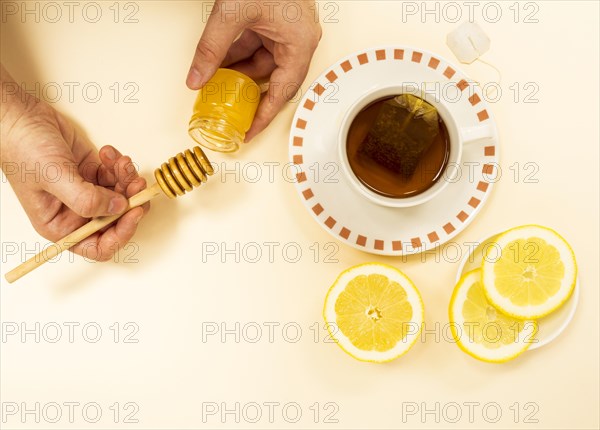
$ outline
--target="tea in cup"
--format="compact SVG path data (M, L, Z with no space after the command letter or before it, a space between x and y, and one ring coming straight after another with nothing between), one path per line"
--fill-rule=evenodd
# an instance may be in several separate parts
M393 207L410 207L427 202L441 192L456 175L461 158L463 144L493 135L493 129L487 125L471 127L459 127L449 107L430 93L422 93L417 96L401 85L376 90L359 99L347 112L342 122L339 137L339 154L343 170L355 189L370 200L381 205Z

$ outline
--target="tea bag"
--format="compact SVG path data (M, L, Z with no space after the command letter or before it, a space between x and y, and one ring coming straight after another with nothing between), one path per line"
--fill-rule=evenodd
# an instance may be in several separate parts
M360 155L368 157L382 166L407 178L412 176L421 158L434 141L440 132L438 113L435 107L418 97L408 94L402 94L384 102L373 124L366 137L361 144L358 151Z

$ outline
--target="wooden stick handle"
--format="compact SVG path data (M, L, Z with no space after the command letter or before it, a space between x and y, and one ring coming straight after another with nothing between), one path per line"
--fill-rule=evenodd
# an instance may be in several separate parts
M118 215L94 218L86 224L71 233L47 248L10 271L5 276L6 280L10 283L15 281L71 247L119 218L122 214ZM163 193L158 183L154 183L152 186L129 198L129 209L140 206L157 196Z

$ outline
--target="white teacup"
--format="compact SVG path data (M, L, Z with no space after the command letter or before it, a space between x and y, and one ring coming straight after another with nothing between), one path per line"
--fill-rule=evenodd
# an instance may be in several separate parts
M338 147L338 151L343 172L356 190L369 200L380 205L391 207L410 207L425 203L440 193L456 177L462 155L463 145L481 139L493 136L493 128L489 125L482 125L471 127L459 127L446 102L432 93L426 92L415 94L414 87L398 85L380 88L367 94L352 105L343 118L340 129ZM447 128L450 144L449 158L443 174L431 187L416 195L404 198L394 198L381 195L368 188L356 177L349 164L347 153L347 139L350 126L359 112L373 102L388 97L399 95L405 93L412 94L425 100L436 108Z

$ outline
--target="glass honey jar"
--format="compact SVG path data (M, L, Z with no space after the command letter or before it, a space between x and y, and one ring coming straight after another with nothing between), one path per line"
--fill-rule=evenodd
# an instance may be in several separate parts
M189 125L189 134L199 144L209 149L221 152L234 152L238 150L254 118L260 99L260 88L251 78L235 70L220 68L215 74L199 91L194 105L193 112Z

